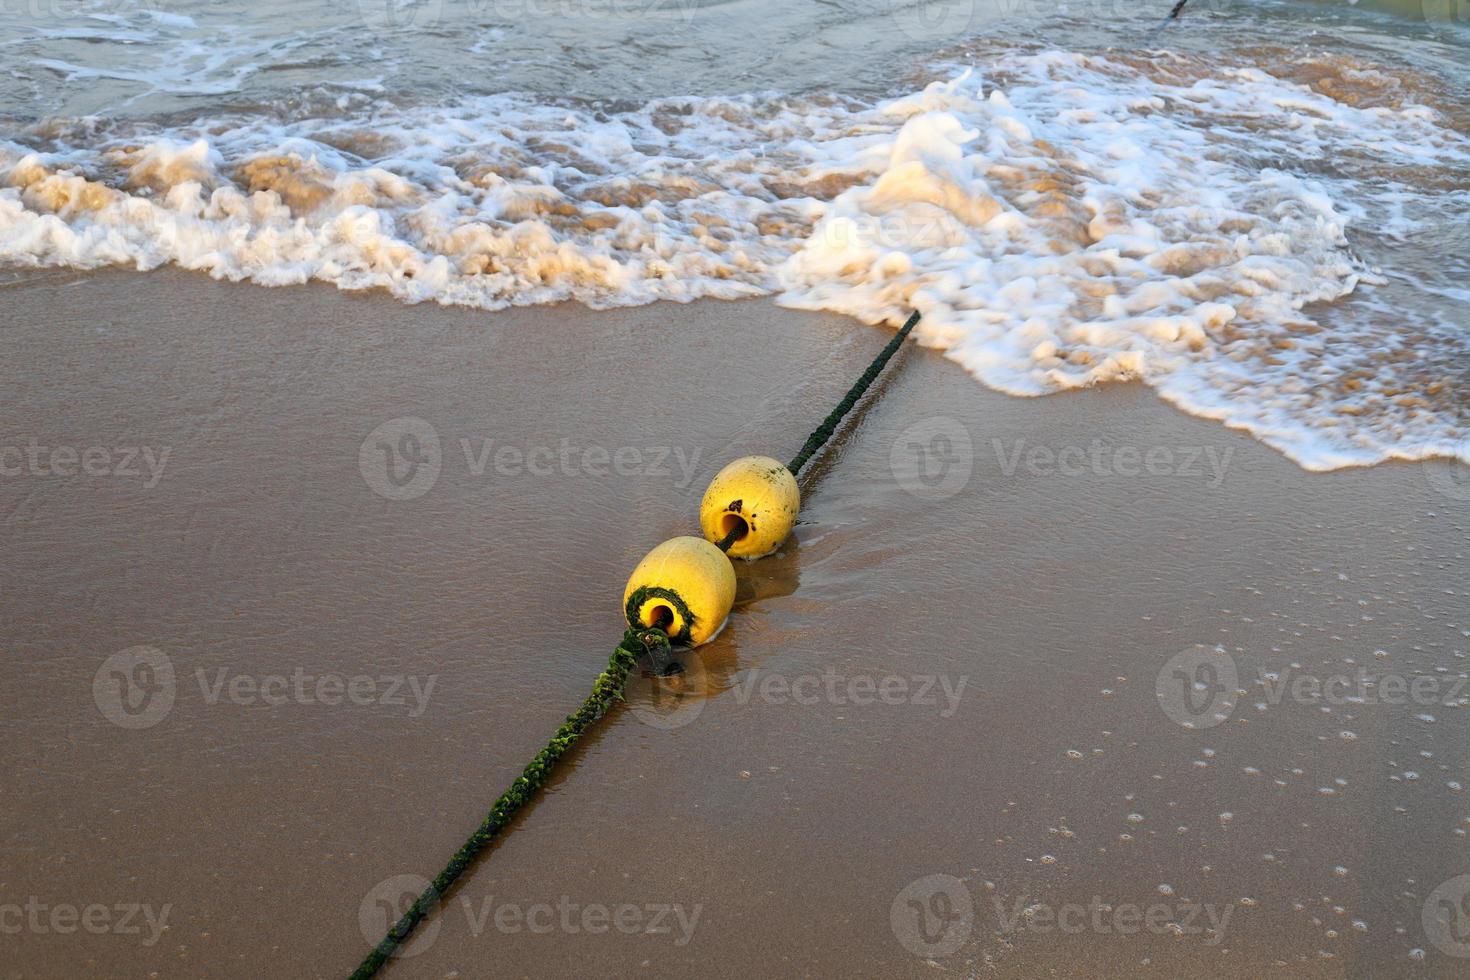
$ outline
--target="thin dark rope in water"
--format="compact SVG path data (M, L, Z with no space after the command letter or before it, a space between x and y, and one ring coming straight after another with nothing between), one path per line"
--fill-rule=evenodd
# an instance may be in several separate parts
M834 434L838 425L871 385L920 319L920 315L916 310L849 390L844 398L809 437L801 449L787 466L794 477L812 457Z
M1162 32L1171 21L1177 20L1188 0L1177 0L1168 13L1152 31L1147 40L1147 45L1152 46L1157 40Z
M350 976L350 980L366 980L376 975L419 923L430 914L476 857L495 840L550 776L558 761L620 700L627 677L639 655L649 655L657 664L667 659L671 644L669 635L658 626L646 628L630 627L595 681L591 692L577 712L569 716L547 744L492 806L485 818L408 910L398 920ZM915 311L839 403L814 432L788 467L794 476L831 437L841 421L871 385L921 317ZM738 527L716 544L726 552L738 538Z

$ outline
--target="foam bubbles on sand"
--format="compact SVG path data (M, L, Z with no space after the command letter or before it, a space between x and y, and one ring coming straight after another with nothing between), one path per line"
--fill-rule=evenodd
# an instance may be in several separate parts
M1004 53L981 74L962 67L913 94L881 103L837 96L668 99L612 111L496 95L433 108L357 98L346 114L284 123L271 113L216 119L163 129L82 120L45 123L0 146L0 260L31 265L182 267L273 286L321 279L344 288L384 288L398 297L492 308L575 299L594 307L776 294L783 304L896 323L914 307L925 313L918 335L995 389L1030 396L1128 378L1144 381L1181 408L1246 429L1313 469L1439 454L1470 459L1456 383L1440 376L1467 344L1462 326L1428 317L1408 330L1375 291L1393 279L1363 257L1358 242L1399 240L1447 212L1470 217L1470 197L1452 177L1470 175L1470 142L1436 110L1408 98L1362 97L1351 72L1313 64L1314 85L1256 67L1170 57L1159 65L1052 51ZM1425 281L1447 303L1470 301Z

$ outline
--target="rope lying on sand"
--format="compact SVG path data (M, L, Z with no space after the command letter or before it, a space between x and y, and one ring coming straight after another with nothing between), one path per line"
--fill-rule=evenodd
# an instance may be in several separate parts
M786 467L795 476L812 457L834 434L837 426L877 377L920 319L920 314L915 311L849 390L844 398L809 437L802 448Z
M592 690L577 712L569 716L548 742L492 806L482 822L352 974L352 980L365 980L375 975L420 922L426 918L477 856L494 840L550 776L557 763L622 696L623 686L638 656L646 653L657 659L667 654L671 644L669 635L657 627L629 628L594 682ZM831 439L841 421L862 397L921 318L916 311L883 349L823 422L814 430L788 467L793 476ZM738 537L738 530L733 530L716 545L726 552Z

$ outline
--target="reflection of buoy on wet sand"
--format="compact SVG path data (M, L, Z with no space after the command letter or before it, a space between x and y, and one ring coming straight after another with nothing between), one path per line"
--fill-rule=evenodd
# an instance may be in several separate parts
M623 600L625 614L630 627L662 629L672 641L696 647L714 637L730 613L736 590L736 576L729 559L713 544L694 536L681 536L666 541L651 550L634 569L626 585Z
M735 537L727 552L732 557L754 559L768 555L777 549L790 533L800 508L800 492L794 475L778 460L763 456L749 456L730 462L714 477L701 502L700 523L705 539L718 543L734 532Z
M711 694L718 693L721 688L710 676L701 655L689 655L678 673L648 673L631 679L624 693L627 706L639 721L656 729L669 730L685 726L698 718L703 711Z

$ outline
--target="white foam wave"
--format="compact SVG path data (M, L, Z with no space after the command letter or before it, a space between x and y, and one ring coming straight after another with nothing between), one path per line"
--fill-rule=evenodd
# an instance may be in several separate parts
M1064 52L1009 54L992 67L992 83L966 70L904 98L873 104L836 97L663 100L616 113L496 96L429 110L376 103L338 119L279 124L261 116L78 141L55 132L45 153L21 142L0 143L0 260L31 265L182 267L274 286L320 279L347 288L384 288L400 298L493 307L576 299L593 306L773 294L790 306L843 312L870 322L901 320L912 307L925 313L920 335L994 388L1028 396L1120 379L1142 379L1181 407L1249 430L1312 469L1439 454L1470 459L1464 405L1436 386L1437 359L1375 358L1374 352L1407 344L1370 294L1394 281L1357 254L1356 228L1387 242L1413 236L1433 213L1470 214L1470 195L1433 175L1470 173L1470 143L1435 111L1410 99L1355 101L1255 68L1182 62L1166 70ZM1465 346L1465 336L1427 324L1423 340ZM1427 287L1454 304L1452 283Z

